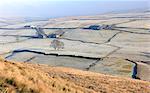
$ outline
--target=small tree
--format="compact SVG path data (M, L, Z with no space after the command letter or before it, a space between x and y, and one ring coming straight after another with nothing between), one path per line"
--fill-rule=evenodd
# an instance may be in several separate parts
M56 39L55 39L51 42L50 47L53 47L55 50L64 49L64 43Z

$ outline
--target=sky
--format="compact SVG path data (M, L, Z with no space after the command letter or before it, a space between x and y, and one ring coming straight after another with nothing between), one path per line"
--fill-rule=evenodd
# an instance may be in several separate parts
M0 16L2 17L11 16L30 17L46 17L50 18L55 17L72 16L89 15L95 15L109 12L116 11L121 11L134 10L145 9L149 9L150 5L150 1L148 0L0 0Z

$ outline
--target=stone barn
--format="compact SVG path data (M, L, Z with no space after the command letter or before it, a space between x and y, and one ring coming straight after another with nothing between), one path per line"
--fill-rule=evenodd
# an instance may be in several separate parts
M62 36L65 32L61 31L57 31L53 33L52 33L49 35L47 36L50 38L58 38Z

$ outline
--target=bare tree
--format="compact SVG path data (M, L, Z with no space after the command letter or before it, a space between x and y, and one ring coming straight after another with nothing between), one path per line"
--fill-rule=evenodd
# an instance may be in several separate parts
M55 39L51 42L50 47L53 47L55 50L64 49L64 43L56 39Z

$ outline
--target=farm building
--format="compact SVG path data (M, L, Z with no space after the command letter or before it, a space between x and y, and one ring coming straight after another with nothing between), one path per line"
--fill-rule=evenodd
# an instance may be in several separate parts
M31 26L29 25L25 25L24 28L31 28Z
M28 28L32 29L36 28L36 26L30 25L25 25L24 28Z
M89 26L89 29L96 30L100 30L101 28L101 26L99 25L93 25Z
M87 28L84 29L98 30L103 30L101 29L107 30L111 30L116 26L112 24L113 25L92 25Z
M58 38L62 36L65 32L61 31L57 31L53 33L52 33L49 35L47 36L50 38Z
M102 24L101 29L107 30L111 30L116 26L112 24L113 25L103 25Z

